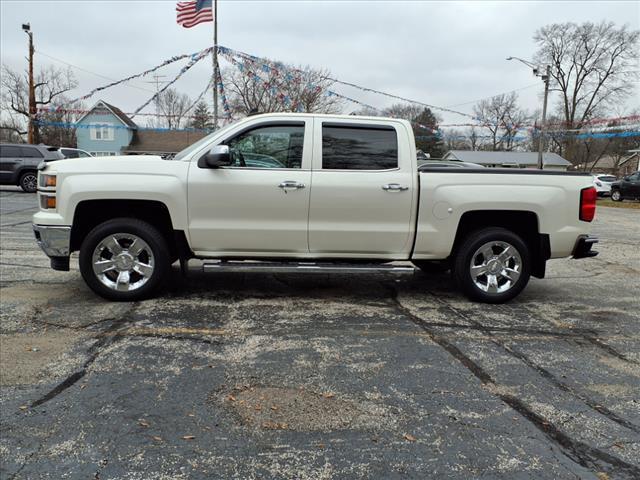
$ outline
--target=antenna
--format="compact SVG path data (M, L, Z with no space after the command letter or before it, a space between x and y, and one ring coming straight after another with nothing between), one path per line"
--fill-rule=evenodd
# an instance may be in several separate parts
M154 73L151 77L155 80L149 81L145 81L145 83L155 84L156 86L156 96L159 93L161 84L166 84L170 82L161 80L159 79L167 77L165 76L167 75L160 75L156 73ZM156 117L157 117L159 113L158 110L158 95L154 101L155 105L155 109Z

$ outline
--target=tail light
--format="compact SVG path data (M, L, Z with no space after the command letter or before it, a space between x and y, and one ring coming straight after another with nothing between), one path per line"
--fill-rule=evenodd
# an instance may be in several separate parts
M595 187L588 187L581 190L580 195L580 203L579 218L581 221L590 222L592 221L595 215L597 194Z

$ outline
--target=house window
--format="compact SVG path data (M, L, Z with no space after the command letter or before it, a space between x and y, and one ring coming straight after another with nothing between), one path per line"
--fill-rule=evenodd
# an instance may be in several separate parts
M108 141L114 141L114 131L113 124L109 124L105 123L105 124L98 125L91 127L90 131L91 133L91 140Z

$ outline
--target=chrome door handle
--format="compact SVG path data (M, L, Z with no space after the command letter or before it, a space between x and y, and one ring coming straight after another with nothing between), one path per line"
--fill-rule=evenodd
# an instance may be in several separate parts
M392 183L390 184L386 184L382 186L382 189L386 191L405 191L409 189L409 187L408 186L404 186L396 183Z
M304 183L300 183L293 181L284 181L279 184L278 187L282 189L300 189L305 188L305 184Z

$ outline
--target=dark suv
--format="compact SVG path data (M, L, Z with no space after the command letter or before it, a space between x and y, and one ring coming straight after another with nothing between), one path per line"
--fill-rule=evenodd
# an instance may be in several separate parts
M65 158L57 147L50 147L43 145L17 144L0 144L0 184L5 185L18 185L26 192L32 193L37 191L37 167L40 162L45 161L57 160Z
M633 174L626 176L621 180L611 184L611 199L615 201L621 201L625 199L640 199L640 171Z

